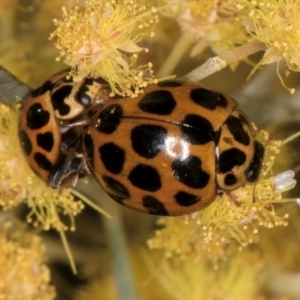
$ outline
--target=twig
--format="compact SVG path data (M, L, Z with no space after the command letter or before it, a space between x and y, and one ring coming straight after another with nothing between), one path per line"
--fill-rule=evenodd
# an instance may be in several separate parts
M24 99L22 98L24 98L31 93L32 89L21 81L2 66L0 65L0 102L8 106L12 106L13 102L18 98Z
M156 75L157 77L161 77L165 76L170 75L177 65L180 60L191 44L194 39L194 38L191 34L187 33L183 33L179 40L177 42L174 46L173 49L168 57Z
M246 44L224 52L217 56L209 59L201 65L189 73L182 77L183 80L188 80L197 82L220 70L233 63L239 61L244 58L252 54L266 49L265 44L259 41L255 40Z
M114 200L107 198L109 197L100 191L100 186L91 180L88 185L78 181L76 188L78 190L91 200L98 204L112 216L112 220L105 217L103 219L104 224L112 259L112 268L118 292L118 299L127 300L137 300L138 298L136 293L134 279L130 264L130 258L127 250L127 246L119 207L114 202Z

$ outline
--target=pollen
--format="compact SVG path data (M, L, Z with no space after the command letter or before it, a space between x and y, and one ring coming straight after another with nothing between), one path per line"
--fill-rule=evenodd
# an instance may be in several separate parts
M68 189L61 192L48 187L42 180L37 177L29 167L23 155L18 138L18 126L16 121L19 117L19 109L16 107L12 109L4 105L0 105L0 206L5 210L10 209L24 202L29 207L30 211L27 217L27 221L35 226L40 227L46 230L53 228L60 231L69 229L74 230L75 224L74 218L83 208L83 203L80 201L75 201L74 197ZM69 217L69 222L62 221L60 213Z
M45 248L39 237L31 235L25 232L25 230L17 228L17 229L8 222L2 225L0 232L0 241L1 245L0 250L0 261L1 265L0 278L0 299L41 299L50 300L55 298L55 290L50 284L50 271L45 263Z
M81 80L84 76L98 77L102 77L110 83L112 90L112 94L118 94L124 96L135 96L140 93L143 87L149 83L153 83L152 68L148 64L142 65L138 65L138 57L140 52L149 50L136 45L147 34L152 37L153 26L158 20L158 16L154 7L148 9L144 6L140 6L135 0L130 1L126 0L118 1L103 1L92 0L85 1L83 6L77 6L63 7L62 12L63 13L62 20L54 19L54 23L57 28L50 36L50 40L56 38L55 46L59 49L60 53L59 59L64 58L65 62L72 68L70 74L75 80Z
M280 214L275 211L275 203L294 202L296 200L288 200L283 198L282 193L294 187L296 182L292 171L286 171L275 176L272 173L272 168L281 143L279 141L271 140L269 136L266 132L261 132L260 137L263 142L266 146L266 151L261 176L256 184L248 184L236 190L218 197L206 208L190 215L181 217L171 218L160 218L158 222L162 228L156 231L155 236L148 240L148 245L150 249L159 249L165 251L165 257L180 257L182 260L191 255L197 260L206 257L215 264L225 257L225 252L235 245L241 250L242 249L256 240L261 228L273 228L277 226L287 226L288 214Z
M279 62L280 60L284 60L290 70L296 71L300 71L300 50L299 46L300 34L299 20L300 16L300 1L280 0L263 0L256 4L256 1L238 0L227 0L230 10L235 12L237 20L244 24L246 30L253 37L266 44L268 49L265 54L263 61L265 63Z

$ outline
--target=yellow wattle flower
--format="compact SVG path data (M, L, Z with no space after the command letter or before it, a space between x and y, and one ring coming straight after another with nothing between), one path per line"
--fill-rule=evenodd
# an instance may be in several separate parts
M35 299L51 300L55 298L55 289L49 284L50 280L50 271L45 263L45 248L38 236L33 236L23 230L13 228L13 226L7 222L2 225L0 232L0 261L1 265L0 276L0 299L22 299L26 300Z
M110 83L113 93L111 94L119 94L123 96L134 96L141 92L141 89L149 83L156 82L152 75L152 63L140 66L137 63L138 55L142 50L149 51L140 47L137 44L145 34L145 27L148 34L153 35L151 29L157 21L156 9L154 8L147 10L145 6L140 6L135 0L109 1L89 0L91 1L85 1L83 6L62 7L63 15L62 20L53 19L57 29L50 35L50 39L56 38L56 46L60 52L59 59L65 56L65 62L72 67L70 74L75 80L79 80L86 76L97 77L102 77Z
M273 204L286 202L281 193L294 187L297 182L293 179L294 173L291 171L287 171L275 176L272 175L272 167L275 157L279 150L281 143L277 141L269 140L268 134L262 132L266 146L266 153L260 178L256 184L248 184L228 194L224 193L222 196L218 196L209 206L204 209L187 216L174 218L170 217L159 218L158 223L163 227L155 232L155 236L148 240L148 246L152 249L162 249L166 258L178 257L184 260L192 255L196 260L200 260L205 257L215 263L224 256L230 245L240 249L254 242L259 233L260 228L264 227L268 228L272 228L276 226L287 226L287 222L288 214L278 215ZM296 201L294 199L286 201Z
M18 126L19 110L10 108L0 103L0 205L5 210L10 209L21 203L26 203L31 210L26 220L36 226L41 226L45 229L55 228L60 231L70 228L73 230L75 229L74 217L83 209L83 203L80 201L75 201L73 196L69 190L59 191L47 186L45 182L38 178L29 167L23 155L18 138ZM61 219L58 212L65 214L69 217L69 224L65 224Z
M300 72L300 0L264 0L260 1L234 0L226 0L225 5L230 11L234 12L236 16L236 20L240 22L244 26L246 31L254 38L264 43L267 47L262 63L264 64L283 61L287 64L289 70Z

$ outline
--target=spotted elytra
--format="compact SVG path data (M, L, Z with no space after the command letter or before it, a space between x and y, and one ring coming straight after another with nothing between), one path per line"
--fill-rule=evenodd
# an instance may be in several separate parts
M26 160L34 172L51 186L55 188L59 188L68 187L75 184L78 177L91 174L85 163L85 158L82 152L82 136L84 132L88 121L96 108L103 102L109 98L110 88L106 81L100 78L96 79L86 78L78 83L68 78L68 70L59 73L51 77L40 87L32 91L30 95L23 100L20 117L19 128L19 138Z
M134 98L109 97L110 90L108 84L102 79L85 79L80 84L66 79L65 74L49 81L24 100L20 124L20 138L22 147L28 162L32 169L51 186L57 188L68 186L76 182L75 178L86 175L92 175L113 199L127 207L146 213L157 215L185 215L202 209L213 202L219 192L230 192L250 182L256 182L260 173L264 151L263 145L255 139L255 132L251 123L243 112L237 109L237 102L228 96L206 88L201 84L176 80L163 81L146 87L144 93ZM70 105L68 112L70 118L63 116L62 108L70 104L79 104L80 110L73 112L74 105ZM59 91L65 85L69 86L69 91ZM48 145L52 135L54 141ZM82 97L90 100L79 101ZM84 96L87 90L90 97Z

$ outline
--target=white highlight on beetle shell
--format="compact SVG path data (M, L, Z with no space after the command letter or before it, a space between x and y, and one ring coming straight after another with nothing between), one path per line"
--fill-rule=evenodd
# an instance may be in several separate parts
M283 192L289 190L295 186L297 182L295 182L297 181L293 178L295 174L293 171L289 170L286 171L281 173L280 173L273 177L274 185L275 183L274 190L276 191Z
M165 150L169 156L170 156L173 158L179 158L183 160L184 160L189 157L190 153L189 148L189 144L186 142L176 137L167 137L165 141Z

